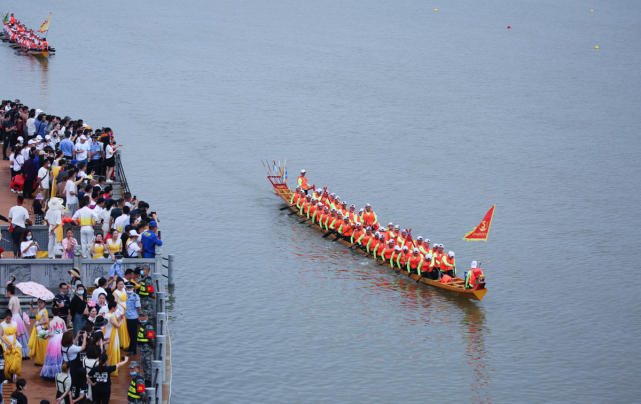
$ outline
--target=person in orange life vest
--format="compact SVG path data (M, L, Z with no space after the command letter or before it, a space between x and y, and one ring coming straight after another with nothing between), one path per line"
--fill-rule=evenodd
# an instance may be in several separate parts
M298 178L298 186L300 186L302 191L304 191L306 195L307 194L309 189L307 178L305 177L306 173L305 169L301 170L300 175Z
M328 212L328 208L327 206L323 206L321 202L317 205L317 209L314 213L312 220L315 223L321 223L322 218L326 211L327 212Z
M427 240L427 244L424 244L424 240L422 236L418 236L415 243L416 244L415 246L419 251L421 255L424 255L428 253L429 249L429 239Z
M420 275L421 271L421 267L425 258L419 253L419 248L414 248L412 253L407 260L406 269L410 274Z
M357 223L355 222L360 222L359 217L356 211L355 210L355 205L350 205L348 212L347 212L349 217L352 222Z
M440 271L440 261L441 257L438 250L439 244L435 243L432 248L431 253L432 261L434 268Z
M14 25L16 22L16 20L13 13L12 13L10 17L9 25L10 23L10 25Z
M45 38L42 42L42 48L43 50L47 50L49 47L48 48L48 43Z
M401 240L400 239L400 225L395 225L393 231L390 235L390 238L395 240L397 244L399 244Z
M449 251L447 255L445 255L441 261L441 273L448 275L452 278L456 276L455 255L454 251Z
M371 238L366 247L366 251L376 257L377 255L377 249L381 243L381 237L382 237L380 233L376 232L372 238Z
M367 244L372 237L372 233L371 228L362 229L362 223L358 222L356 224L356 230L355 230L352 238L355 245L362 250L365 250Z
M390 222L387 228L383 229L380 233L384 238L386 242L390 240L392 238L391 236L393 233L393 226L394 226L392 222Z
M317 209L318 203L316 198L312 198L311 201L310 207L308 209L307 214L307 218L310 219L312 218L314 214Z
M391 256L394 251L394 240L389 240L388 245L384 248L381 250L380 255L381 259L385 261L389 261L391 258Z
M362 215L362 219L365 225L368 226L372 227L374 230L378 230L379 225L378 223L377 216L373 210L372 210L371 206L368 202L365 206L365 209Z
M323 224L324 229L326 230L330 230L330 227L332 225L336 218L336 209L332 209L330 212L330 213ZM334 229L332 228L331 228L332 231Z
M300 187L296 187L296 189L293 193L292 197L290 201L290 205L296 205L297 202L300 197Z
M397 262L398 257L403 254L402 253L400 246L396 245L394 247L389 259L387 260L393 269L398 267Z
M479 281L484 281L485 277L480 267L479 269L477 261L472 261L471 266L471 270L466 274L465 289L473 289L476 285L480 283Z
M347 241L351 240L354 230L355 227L351 224L348 216L344 216L343 221L340 225L337 230L341 237Z
M307 216L307 213L309 208L311 204L311 195L306 195L306 197L301 207L302 215Z
M339 210L340 210L343 215L344 216L348 215L349 209L348 211L347 203L344 201L343 201Z
M399 268L404 269L407 263L407 261L412 254L412 253L407 245L402 246L402 254L398 259Z
M336 211L334 220L330 223L328 225L328 230L332 231L335 235L339 236L338 231L338 229L343 222L343 216L341 212L340 211Z
M298 201L297 206L299 208L299 212L301 208L302 210L302 206L303 204L306 200L306 195L304 191L302 189L300 192L300 197Z
M433 280L438 280L440 271L434 267L433 262L432 255L426 254L424 257L425 259L421 268L421 276Z
M354 244L354 243L358 244L359 239L366 234L366 231L362 228L362 224L359 222L355 222L355 228L351 238L351 243Z
M407 231L404 229L400 231L400 234L397 239L397 243L402 246L404 246L406 242L407 235Z

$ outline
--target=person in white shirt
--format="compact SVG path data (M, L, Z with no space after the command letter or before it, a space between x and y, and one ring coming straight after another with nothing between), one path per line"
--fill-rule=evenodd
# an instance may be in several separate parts
M77 185L82 182L82 178L75 182L71 179L67 178L65 188L66 205L71 215L75 214L77 210L78 206Z
M33 137L35 133L36 129L35 122L35 112L30 112L29 117L26 123L27 128L28 132L28 137Z
M130 237L126 245L127 253L130 258L139 258L141 248L138 241L139 235L134 228L129 233Z
M64 209L63 200L60 198L55 197L50 199L49 204L49 208L45 216L45 222L49 225L48 254L48 258L55 259L56 234L57 227L62 225L62 209Z
M22 237L28 223L29 225L33 224L29 218L29 212L22 206L24 199L22 195L17 196L17 205L10 209L8 217L13 228L12 236L13 242L13 253L15 258L19 257L20 245L22 241Z
M130 215L129 217L130 209L126 206L125 205L122 209L122 215L116 218L114 222L114 227L119 233L123 233L126 226L130 224Z
M93 291L91 299L100 307L100 302L99 298L100 294L104 294L106 296L107 294L104 288L107 282L107 281L104 277L100 277L102 278L97 279L95 283L96 287L97 286L95 290Z
M51 176L50 177L49 167L51 163L51 160L45 158L44 163L38 172L37 176L38 188L40 193L45 201L49 199L50 180Z
M106 154L105 161L105 165L107 168L107 173L106 177L108 182L112 182L111 178L113 174L115 165L115 154L118 148L122 146L122 144L115 146L108 144L105 150Z
M88 155L89 147L86 141L86 136L82 135L79 138L79 142L75 145L73 153L74 153L74 157L79 163L84 162L86 165Z
M82 258L88 258L89 256L88 251L94 240L94 224L98 221L98 217L94 211L88 206L89 198L85 197L80 202L81 208L71 217L78 222L81 227L80 231L81 236Z

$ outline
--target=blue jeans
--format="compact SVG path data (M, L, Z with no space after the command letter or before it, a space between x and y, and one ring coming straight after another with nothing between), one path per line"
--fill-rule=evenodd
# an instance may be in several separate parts
M84 318L83 314L74 314L73 321L72 319L73 325L73 330L74 340L81 328L85 326L86 321Z

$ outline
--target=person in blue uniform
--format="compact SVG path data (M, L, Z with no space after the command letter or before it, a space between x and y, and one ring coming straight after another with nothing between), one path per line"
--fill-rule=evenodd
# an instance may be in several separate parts
M149 229L142 233L142 258L155 258L155 249L156 245L162 246L162 240L157 236L157 232L158 226L156 221L151 221L149 224Z

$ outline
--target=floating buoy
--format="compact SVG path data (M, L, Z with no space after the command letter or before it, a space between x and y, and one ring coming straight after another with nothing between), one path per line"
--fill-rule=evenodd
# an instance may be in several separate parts
M599 46L595 46L595 49L599 49Z
M507 26L508 29L512 28L510 27L512 26Z
M435 12L439 10L438 9L434 9Z
M589 11L594 12L593 8L592 10Z

